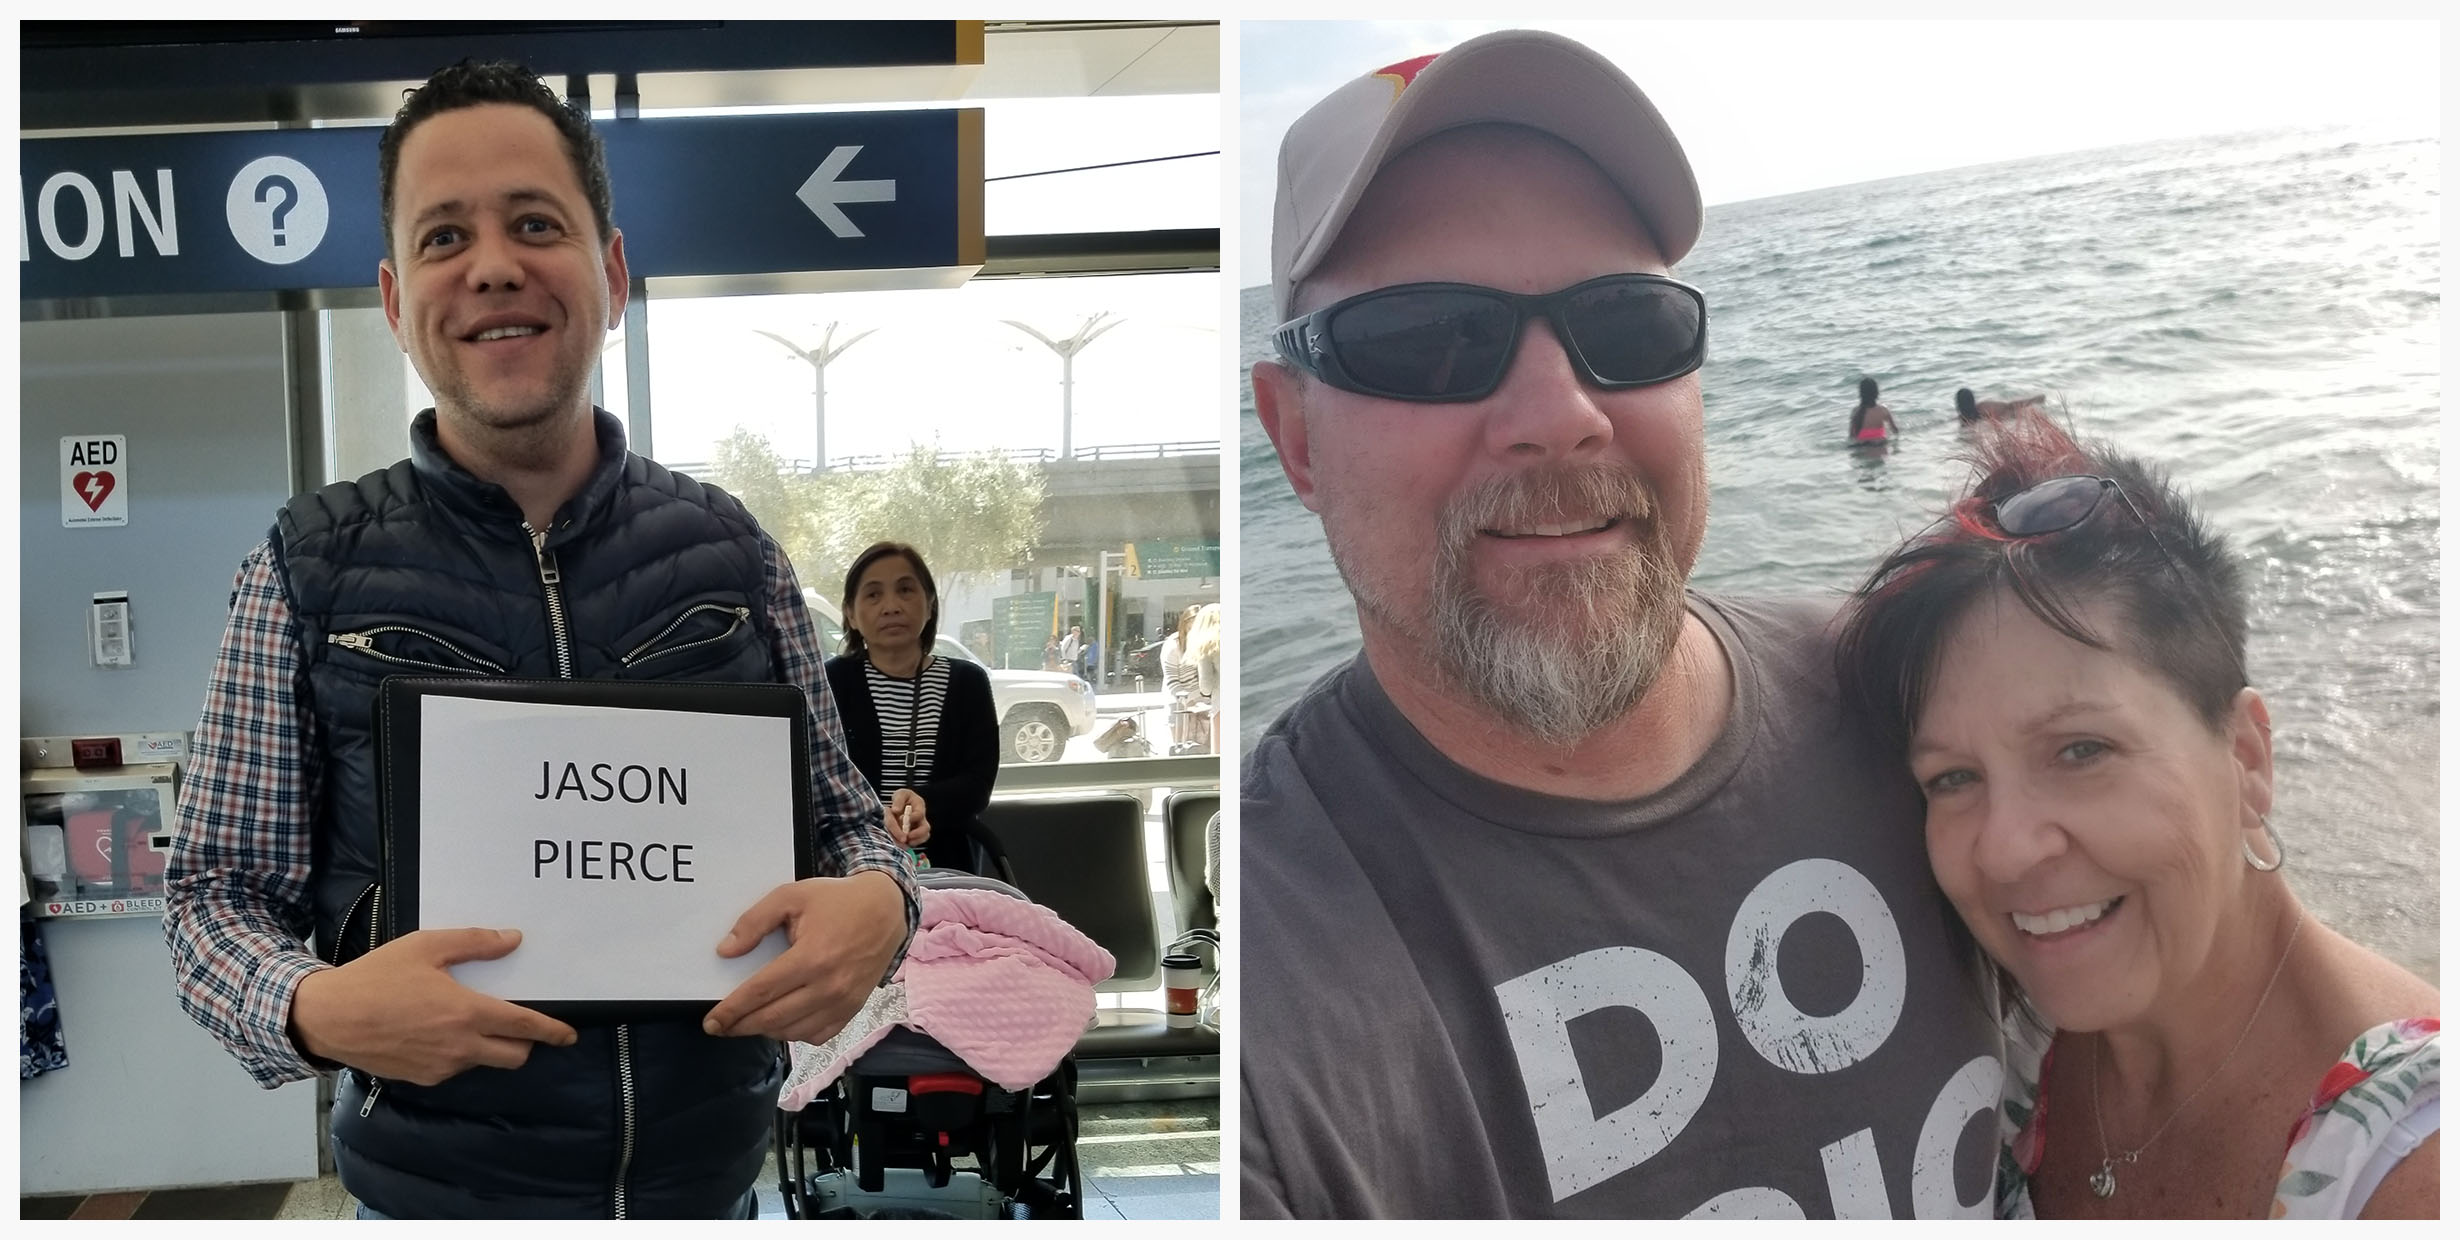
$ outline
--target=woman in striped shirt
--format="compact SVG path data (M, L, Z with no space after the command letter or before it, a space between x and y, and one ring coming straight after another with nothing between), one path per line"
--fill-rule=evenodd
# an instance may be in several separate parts
M974 871L973 843L999 767L996 710L987 673L977 663L933 654L939 609L935 582L919 551L902 543L880 542L860 553L846 575L841 609L846 622L842 654L827 661L827 672L855 763L888 806L892 837L931 867Z

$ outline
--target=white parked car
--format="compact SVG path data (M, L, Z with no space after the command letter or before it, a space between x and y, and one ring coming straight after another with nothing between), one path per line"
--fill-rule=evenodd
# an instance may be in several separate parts
M986 667L998 713L1001 762L1054 762L1062 759L1069 739L1093 732L1096 722L1095 689L1080 677L1061 672ZM838 653L843 632L842 617L835 602L808 588L803 592L829 656ZM981 660L953 636L941 632L934 643L935 654L981 665Z

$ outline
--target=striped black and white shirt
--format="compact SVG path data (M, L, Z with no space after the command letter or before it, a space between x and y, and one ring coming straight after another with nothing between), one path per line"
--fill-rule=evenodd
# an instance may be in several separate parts
M949 685L949 670L946 658L930 657L918 675L909 679L890 676L867 659L863 670L879 723L881 738L881 775L876 788L885 802L887 794L897 789L918 787L930 779L933 750Z

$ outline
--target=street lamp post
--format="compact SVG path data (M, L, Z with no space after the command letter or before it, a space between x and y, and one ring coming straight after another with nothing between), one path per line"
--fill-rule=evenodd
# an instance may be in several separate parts
M1096 662L1096 693L1100 692L1107 679L1107 665L1111 649L1111 613L1112 609L1110 584L1114 570L1124 574L1125 551L1105 551L1100 553L1100 586L1098 596L1099 611L1098 622L1100 641Z
M826 472L828 460L825 447L825 372L828 365L853 345L878 329L867 329L850 337L841 344L831 345L839 323L831 322L825 329L821 342L812 349L805 349L775 333L760 329L754 331L785 347L793 355L811 365L814 373L815 419L815 456L812 473Z
M1055 340L1029 325L1015 320L1002 321L1030 335L1056 353L1063 362L1062 388L1063 400L1062 439L1060 459L1072 459L1072 370L1074 358L1097 338L1125 320L1111 318L1107 311L1088 317L1075 334L1063 340Z

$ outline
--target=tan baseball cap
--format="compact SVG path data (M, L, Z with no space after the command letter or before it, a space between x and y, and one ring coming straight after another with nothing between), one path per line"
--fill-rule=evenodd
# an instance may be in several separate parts
M1383 165L1416 143L1446 129L1494 121L1526 126L1562 139L1597 163L1631 201L1668 265L1677 261L1698 241L1704 211L1694 174L1678 141L1647 97L1618 67L1591 49L1563 36L1537 31L1504 31L1475 37L1443 53L1407 60L1350 81L1319 102L1290 127L1280 147L1272 238L1272 277L1276 308L1288 318L1292 289L1328 255L1353 209Z

